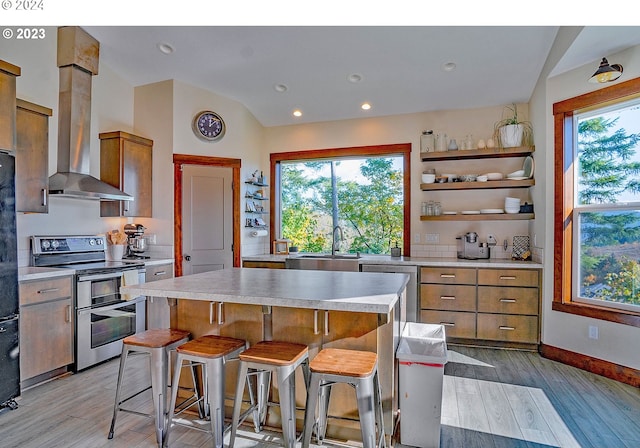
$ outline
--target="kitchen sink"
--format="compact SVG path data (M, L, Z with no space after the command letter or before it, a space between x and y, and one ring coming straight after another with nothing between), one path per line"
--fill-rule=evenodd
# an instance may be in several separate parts
M351 271L355 272L359 271L359 259L361 258L359 254L302 254L297 256L289 257L285 260L285 265L287 269L316 270L345 271Z

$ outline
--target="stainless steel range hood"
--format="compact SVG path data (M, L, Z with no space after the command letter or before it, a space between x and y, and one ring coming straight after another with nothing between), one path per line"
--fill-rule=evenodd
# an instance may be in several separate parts
M94 177L89 174L90 152L91 96L92 76L98 72L99 42L79 27L60 27L58 31L58 43L59 91L57 172L49 178L49 195L83 199L132 201L134 198L115 187Z

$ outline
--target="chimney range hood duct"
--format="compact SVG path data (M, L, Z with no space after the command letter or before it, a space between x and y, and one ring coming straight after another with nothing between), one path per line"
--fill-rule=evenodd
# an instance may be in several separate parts
M99 42L79 27L60 27L58 31L58 45L57 64L59 68L58 148L57 159L57 172L49 178L49 195L84 199L133 201L133 197L89 174L90 152L91 96L92 76L98 73Z

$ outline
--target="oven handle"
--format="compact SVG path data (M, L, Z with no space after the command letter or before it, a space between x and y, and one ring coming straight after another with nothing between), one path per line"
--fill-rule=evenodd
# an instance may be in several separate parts
M104 280L123 277L121 276L123 276L124 269L123 271L110 274L101 274L87 275L83 275L78 277L78 282L90 281L99 280Z
M135 304L146 300L146 296L140 296L131 300L119 302L111 305L89 308L85 308L77 310L78 315L82 315L93 312L98 311L104 311L116 309L132 304Z

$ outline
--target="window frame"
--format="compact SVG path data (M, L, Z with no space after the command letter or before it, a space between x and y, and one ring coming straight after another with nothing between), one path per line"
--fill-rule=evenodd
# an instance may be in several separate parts
M411 163L410 159L411 149L411 143L337 148L308 150L274 153L270 153L270 177L272 181L270 187L270 225L271 239L279 238L279 219L280 201L280 162L289 161L307 161L321 159L335 159L347 157L372 157L401 156L403 160L403 199L404 203L403 232L403 253L406 257L410 256L411 230L410 220L411 200Z
M574 162L575 116L576 112L590 108L605 107L609 104L616 103L640 96L640 78L636 78L558 102L553 104L554 129L554 278L552 310L639 327L640 327L640 312L613 308L573 300L573 292L574 229L574 218L578 218L574 211Z

